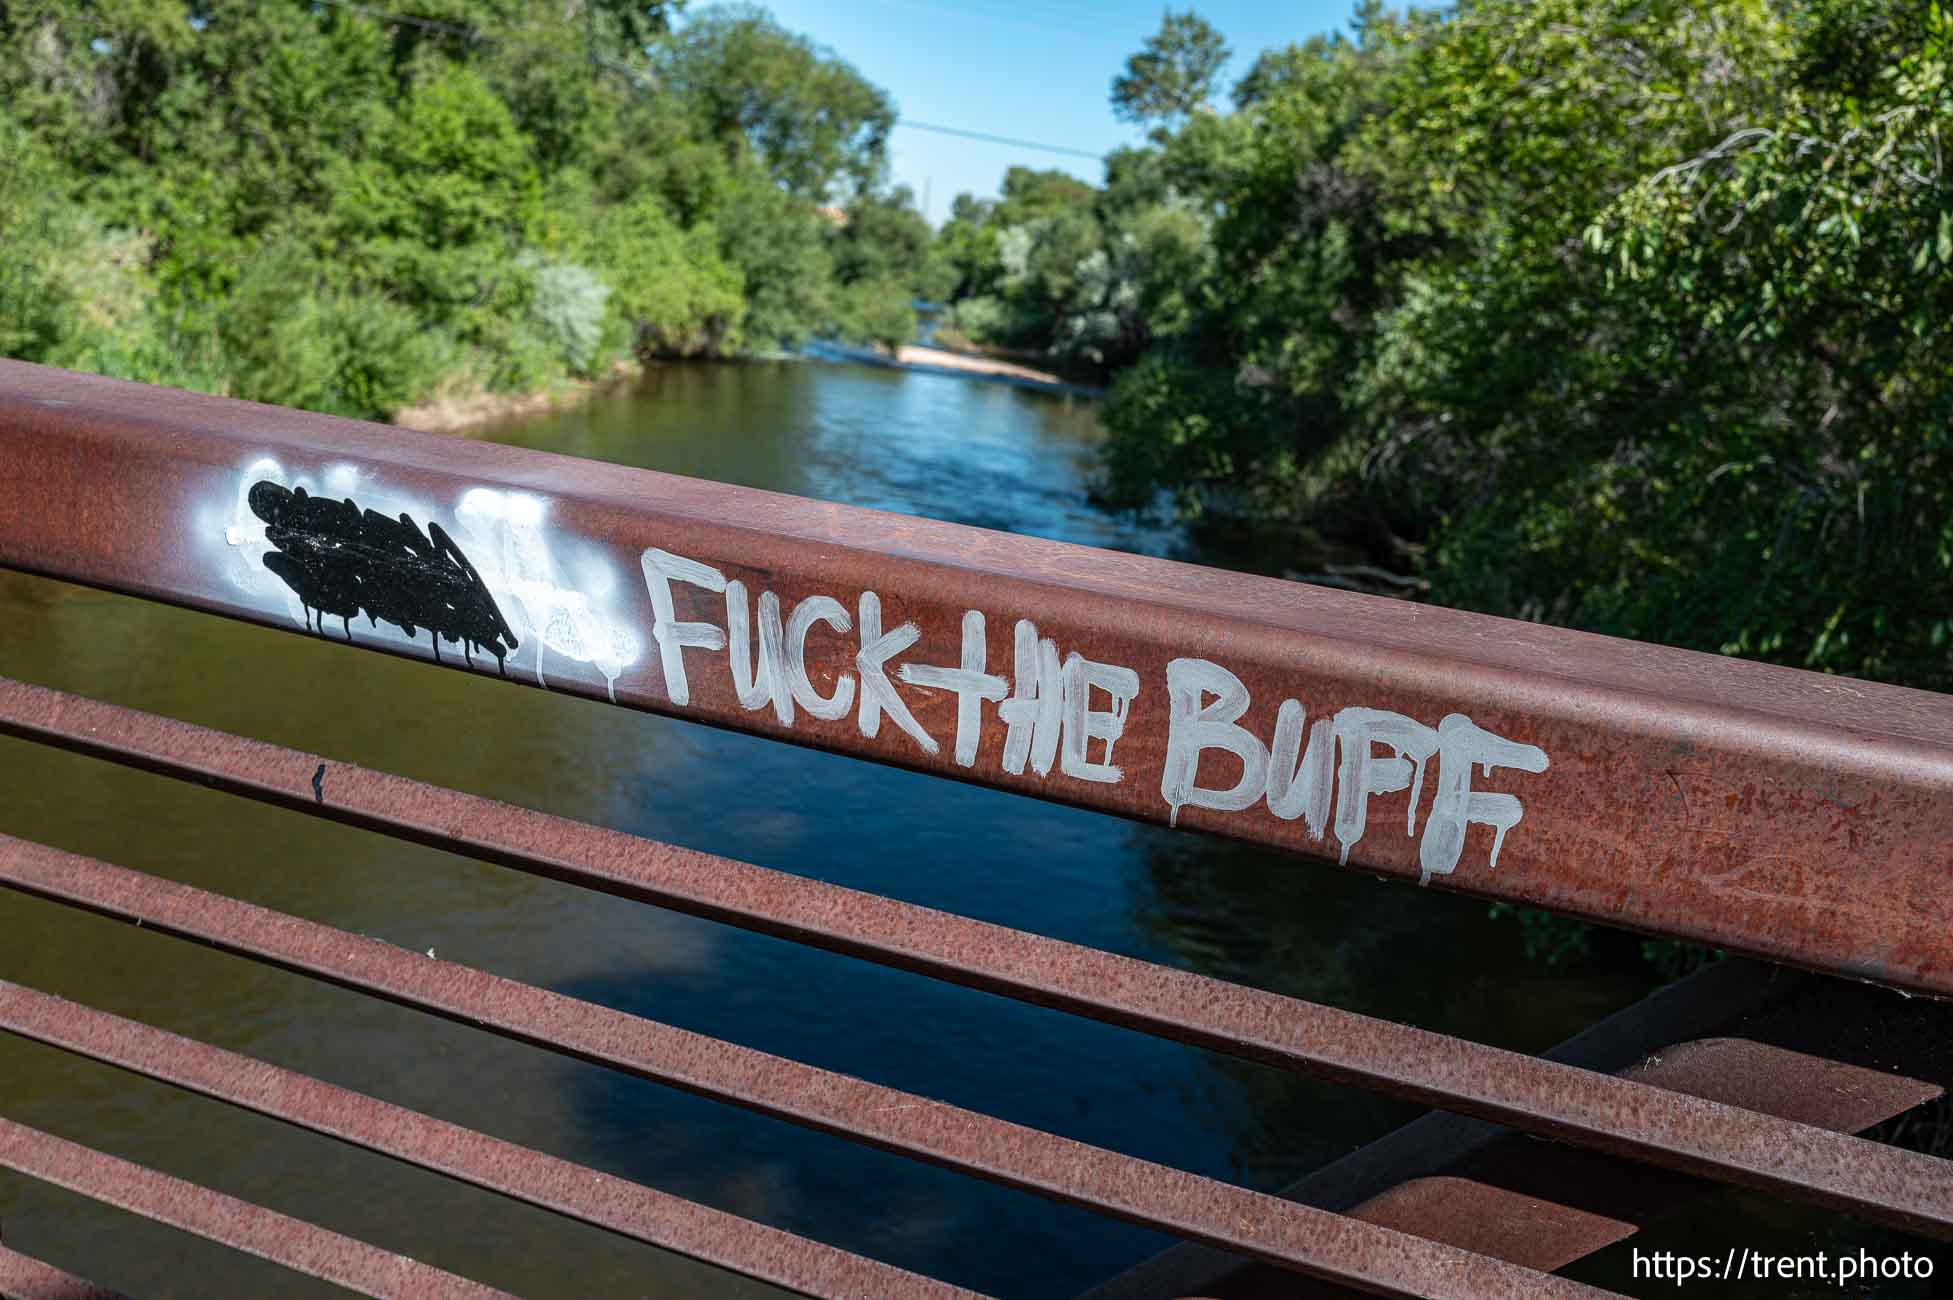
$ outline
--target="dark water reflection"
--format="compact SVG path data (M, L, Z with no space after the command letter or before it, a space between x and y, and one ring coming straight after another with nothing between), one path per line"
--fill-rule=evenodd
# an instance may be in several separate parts
M128 600L18 581L0 589L0 672L913 902L1517 1048L1541 1048L1639 995L1641 974L1557 974L1530 966L1481 904L1011 796L493 682ZM1271 1189L1387 1130L1410 1113L1394 1104L1089 1023L11 742L0 742L0 827L727 1039L1221 1178ZM1007 1297L1073 1294L1164 1244L1144 1232L31 900L0 894L0 975L256 1055L837 1244ZM496 431L501 439L600 459L1119 549L1171 553L1177 534L1101 514L1084 497L1096 433L1089 403L948 378L863 369L785 364L668 369L578 411ZM41 1049L0 1043L0 1111L532 1295L748 1295L764 1289ZM0 1198L8 1242L146 1296L316 1294L285 1276L7 1175Z

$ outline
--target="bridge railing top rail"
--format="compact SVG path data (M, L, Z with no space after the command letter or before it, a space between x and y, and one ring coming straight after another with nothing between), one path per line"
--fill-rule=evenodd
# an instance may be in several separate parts
M1299 854L1927 992L1953 994L1953 900L1942 886L1953 851L1953 698L580 460L0 362L0 433L15 497L0 516L0 563L382 650L1128 816L1218 833Z

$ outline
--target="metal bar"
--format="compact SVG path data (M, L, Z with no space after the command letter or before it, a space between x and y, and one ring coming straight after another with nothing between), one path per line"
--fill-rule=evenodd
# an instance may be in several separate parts
M0 1165L35 1178L367 1296L419 1300L440 1297L473 1300L515 1300L509 1294L320 1227L68 1141L0 1117Z
M1620 1241L1715 1189L1701 1180L1563 1146L1524 1141L1508 1133L1461 1161L1422 1161L1428 1171L1393 1181L1357 1203L1324 1208L1543 1271L1554 1271ZM1632 1071L1644 1082L1725 1100L1743 1099L1762 1109L1849 1132L1866 1130L1943 1093L1938 1085L1733 1038L1720 1038L1670 1045ZM1088 1293L1079 1300L1159 1300L1188 1294L1225 1295L1231 1300L1291 1300L1301 1293L1324 1300L1353 1293L1326 1282L1300 1292L1293 1276L1209 1251L1181 1246ZM1305 1180L1283 1196L1321 1206L1323 1190Z
M125 1295L99 1286L4 1246L0 1246L0 1300L130 1300Z
M1867 986L1733 959L1710 965L1588 1028L1547 1052L1549 1059L1601 1071L1620 1072L1673 1089L1843 1132L1860 1132L1943 1094L1953 1079L1953 1063L1942 1051L1948 1006ZM1283 1198L1366 1218L1418 1209L1419 1225L1398 1219L1393 1225L1463 1245L1457 1233L1498 1227L1484 1216L1490 1208L1464 1209L1486 1186L1531 1197L1536 1229L1501 1257L1550 1269L1679 1210L1716 1189L1697 1179L1568 1147L1531 1141L1506 1129L1453 1115L1428 1114L1281 1189ZM1178 1244L1083 1293L1076 1300L1155 1300L1192 1295L1244 1300L1299 1295L1293 1278L1205 1247ZM1326 1283L1306 1294L1326 1300L1350 1293ZM1392 1189L1421 1183L1426 1187L1393 1198ZM1573 1211L1554 1222L1555 1205ZM1812 1057L1813 1047L1836 1058Z
M636 1017L260 907L7 836L0 836L0 883L383 998L543 1048L1068 1203L1386 1295L1476 1297L1595 1296L1604 1292L1043 1132Z
M862 1296L983 1300L979 1294L708 1207L251 1058L0 979L0 1029L286 1122L598 1227L806 1295L844 1300Z
M1943 696L793 498L529 451L0 362L0 564L239 617L483 672L549 680L553 688L1120 814L1215 832L1307 855L1943 996L1953 995L1953 700Z
M1818 977L1734 959L1711 965L1590 1026L1543 1054L1549 1060L1592 1071L1617 1072L1640 1062L1669 1042L1719 1033L1757 1009L1809 987ZM1401 1184L1450 1170L1501 1146L1536 1147L1542 1144L1517 1141L1508 1129L1454 1114L1428 1113L1282 1188L1283 1197L1339 1213L1348 1211ZM1254 1266L1233 1255L1181 1242L1081 1293L1075 1300L1165 1300L1169 1297L1227 1294L1253 1275Z
M0 678L0 733L34 739L555 878L1269 1064L1305 1072L1715 1179L1753 1186L1878 1217L1894 1208L1878 1167L1839 1159L1830 1137L1804 1126L1686 1098L1626 1080L1009 929L672 846L116 706ZM1929 1197L1912 1207L1947 1228L1950 1203ZM1953 1168L1920 1177L1953 1181Z

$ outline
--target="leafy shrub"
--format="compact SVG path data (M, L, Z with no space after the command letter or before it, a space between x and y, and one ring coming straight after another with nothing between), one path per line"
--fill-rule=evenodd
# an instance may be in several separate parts
M1038 338L1049 330L1049 322L1036 308L1016 300L992 296L981 296L957 302L949 314L951 328L975 342L1002 347L1013 347Z
M333 351L333 367L323 399L315 408L371 418L384 418L427 399L455 366L459 350L449 337L423 327L414 312L397 302L368 295L333 296L322 308L319 321Z
M607 302L634 350L647 355L706 355L719 353L737 345L736 322L743 306L739 274L718 254L718 232L708 224L681 231L656 195L644 195L630 202L600 210L579 253L599 270L612 290Z
M837 337L854 341L877 343L892 350L912 342L915 336L917 319L907 287L899 282L882 279L864 279L843 287L836 296L836 315L831 327Z
M220 349L206 336L191 336L151 313L117 330L85 329L64 340L60 348L46 358L48 364L132 381L231 396L231 374Z
M1569 965L1590 955L1592 926L1584 922L1542 910L1505 903L1493 903L1488 913L1493 919L1514 918L1519 925L1527 959L1551 968Z
M77 304L72 285L59 270L75 243L73 225L49 204L8 203L0 199L0 276L0 354L38 361L47 360L73 328Z
M120 256L129 238L108 234L97 217L62 201L57 167L26 129L0 113L0 350L0 354L38 361L50 361L69 337L84 327L83 312L92 313L94 324L114 323L140 309L140 295L129 283L141 260Z
M754 347L795 347L826 326L833 314L834 268L823 225L812 204L780 190L763 177L742 171L715 221L723 262L737 274L744 291L743 311L737 318L740 335Z
M553 346L559 359L572 371L588 374L604 340L606 303L612 290L586 268L573 262L548 261L528 252L519 262L532 273L532 286L528 309L528 323L532 332Z
M1269 400L1257 389L1242 387L1235 379L1172 353L1153 352L1118 377L1101 404L1100 418L1110 434L1105 447L1108 500L1137 509L1149 505L1161 484L1173 485L1183 515L1196 519L1214 509L1266 518L1290 513L1288 504L1267 499L1293 484L1297 471L1293 461L1274 463L1265 437Z
M216 313L216 327L232 379L232 395L259 401L365 418L383 418L428 396L459 359L453 340L424 326L412 309L377 295L326 289L308 274L309 260L304 251L286 244L243 267L236 289Z

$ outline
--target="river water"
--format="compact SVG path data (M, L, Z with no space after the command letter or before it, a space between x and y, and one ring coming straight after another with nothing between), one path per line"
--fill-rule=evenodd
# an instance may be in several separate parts
M1643 993L1648 973L1622 964L1561 973L1525 961L1514 926L1469 900L1102 816L353 650L324 641L42 582L0 584L0 672L775 868L1513 1048L1538 1051ZM1274 1189L1411 1117L1409 1108L1266 1069L69 756L0 739L0 828L737 1042L1223 1179ZM1168 1244L1155 1235L73 911L0 892L0 975L278 1063L840 1246L1004 1296L1067 1296ZM970 380L849 366L775 363L664 368L579 410L495 429L487 436L581 456L1110 548L1198 558L1172 529L1107 516L1086 500L1097 432L1090 402ZM744 1296L767 1289L54 1051L0 1041L0 1113L533 1296ZM0 1175L0 1221L9 1243L141 1296L252 1296L338 1293L12 1175Z

